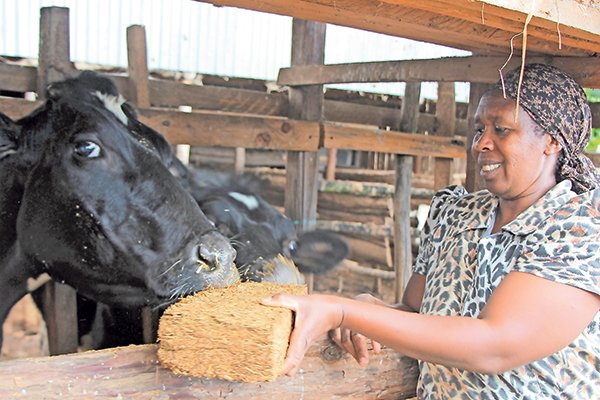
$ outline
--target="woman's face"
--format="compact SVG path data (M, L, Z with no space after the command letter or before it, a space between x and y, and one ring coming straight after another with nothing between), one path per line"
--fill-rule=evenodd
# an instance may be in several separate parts
M515 122L515 102L510 98L505 99L499 91L486 93L480 101L475 117L475 131L471 151L479 169L479 173L487 189L504 200L516 200L531 196L539 197L556 184L555 171L560 145L549 135L543 133L523 108L519 107L518 120Z

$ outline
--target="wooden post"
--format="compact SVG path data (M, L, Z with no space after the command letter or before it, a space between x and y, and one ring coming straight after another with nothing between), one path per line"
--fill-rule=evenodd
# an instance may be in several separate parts
M242 147L237 147L235 148L234 159L234 172L239 175L244 173L245 167L246 149Z
M396 302L400 302L407 282L412 272L412 253L410 227L410 206L411 180L413 168L413 157L399 154L396 157L395 175L394 212L394 268L396 273L395 286L395 296ZM404 99L402 103L400 129L404 132L417 132L421 83L409 82L406 85Z
M130 96L130 101L140 108L147 108L151 105L149 93L148 74L147 56L146 39L146 35L144 26L138 25L133 25L128 27L126 32L127 38L128 69Z
M486 90L490 88L490 85L478 83L470 83L469 106L468 104L467 119L468 126L467 133L467 166L465 187L467 191L472 192L482 189L483 185L480 179L480 175L470 151L474 132L474 117L481 97Z
M455 89L454 82L438 82L438 95L436 109L436 119L434 135L443 136L453 136L455 131L456 121L456 112ZM449 185L451 181L453 170L452 165L454 160L446 158L434 158L434 190L439 190Z
M138 108L149 108L151 105L149 91L147 56L147 48L145 27L140 25L132 25L127 28L127 42L128 68L130 99ZM143 339L145 343L153 343L157 341L158 315L158 311L154 310L150 307L142 307L142 325Z
M329 180L334 180L335 178L335 173L337 161L337 149L328 149L326 173L326 179Z
M288 216L296 223L297 230L302 231L313 229L316 223L316 212L318 184L318 152L287 151L286 172L285 209ZM324 64L324 55L326 24L317 22L294 19L293 24L291 65ZM289 118L311 121L321 121L323 110L323 92L322 85L310 85L296 88L290 88L289 93L290 104L289 113ZM307 275L308 291L312 290L312 277Z
M40 26L39 65L37 71L37 83L39 99L43 100L45 96L45 90L48 84L52 82L62 80L75 72L70 63L69 42L69 9L61 7L47 7L41 9ZM43 314L47 325L49 353L55 355L76 352L78 345L78 337L76 295L76 291L69 286L52 281L43 286Z

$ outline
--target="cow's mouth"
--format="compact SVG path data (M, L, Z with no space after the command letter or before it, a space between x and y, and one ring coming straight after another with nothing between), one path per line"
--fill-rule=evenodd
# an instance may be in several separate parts
M288 284L304 284L304 278L292 260L280 254L267 259L260 257L252 262L247 264L240 268L240 275L242 280L249 281L255 281L260 282L264 281Z
M190 294L210 288L216 288L229 286L239 281L240 277L234 262L236 252L225 237L216 231L210 231L200 236L199 243L188 246L187 257L179 260L172 264L164 266L157 275L149 278L148 285L159 297L171 300Z

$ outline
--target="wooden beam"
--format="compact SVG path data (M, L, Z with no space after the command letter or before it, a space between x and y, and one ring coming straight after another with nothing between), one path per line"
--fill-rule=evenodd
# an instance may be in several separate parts
M587 2L583 1L557 0L538 0L534 2L519 0L480 0L478 1L489 6L487 12L504 13L510 15L506 10L512 10L524 15L531 13L538 19L545 21L550 21L556 24L573 27L579 30L587 31L596 35L600 35L600 9L596 1L591 1Z
M434 13L439 13L468 21L473 24L479 24L514 33L519 33L523 31L524 24L531 9L531 5L535 5L538 11L549 6L553 8L561 6L558 1L550 0L551 4L546 0L525 3L520 1L519 10L512 7L507 8L499 7L499 2L482 0L429 0L425 1L417 0L386 0L393 3L400 3L405 6ZM593 23L593 15L598 14L598 10L578 4L573 7L572 1L560 1L564 4L571 3L570 8L578 8L580 15L568 22L569 18L555 18L551 12L540 13L536 11L528 26L528 35L549 41L559 47L559 42L567 43L580 42L587 40L594 42L599 41L593 32L598 30Z
M226 112L247 113L253 114L287 116L288 108L287 93L269 93L252 90L212 86L199 86L161 80L150 80L150 101L153 107L177 107L181 105L191 106L195 109L217 110Z
M271 382L257 383L232 382L224 380L206 379L174 374L160 365L156 355L157 345L132 346L60 356L10 360L0 362L0 399L22 398L40 399L47 398L141 399L146 398L215 399L219 398L255 400L262 399L289 399L346 398L350 396L354 399L405 399L414 396L418 371L417 362L386 348L379 354L372 354L368 368L360 368L352 358L327 340L323 339L312 345L302 363L300 371L293 377L280 377Z
M482 14L481 7L467 7L463 4L469 0L459 0L469 18L453 14L453 5L441 3L433 10L423 10L418 6L411 6L410 1L398 0L303 0L299 1L279 0L265 0L261 1L245 0L204 0L214 4L232 6L340 25L438 44L474 52L478 54L507 54L510 50L511 39L515 34L515 24L511 24L507 27L487 25L481 18ZM587 56L600 53L600 39L596 36L591 37L596 40L590 40L588 31L574 26L568 32L568 36L574 40L559 48L555 37L548 38L548 32L542 31L543 37L529 34L527 46L529 53L572 56L578 55ZM528 13L508 10L524 16ZM518 40L513 44L519 49L521 44ZM586 13L582 12L579 17L586 18ZM576 0L569 2L575 7Z
M333 148L355 150L363 150L419 156L432 156L450 158L462 158L466 157L465 144L458 142L456 138L437 137L429 135L415 134L393 131L388 131L366 126L329 122L324 122L323 127L325 135L324 142L324 148Z
M452 82L459 81L479 83L495 83L500 77L498 70L507 62L507 57L468 56L418 60L390 61L340 64L295 66L281 69L278 78L278 84L292 86L315 84L367 82L420 82L424 81L443 82ZM553 65L567 73L579 82L581 86L591 88L600 88L600 57L527 57L526 63L544 63ZM506 72L520 65L520 57L513 57L502 71Z
M37 68L0 63L0 89L5 90L19 92L25 92L29 91L34 92L38 91L37 82Z
M213 112L197 112L187 113L168 110L148 109L140 109L140 120L165 135L168 141L173 144L187 143L191 145L256 148L267 149L284 149L300 151L317 151L319 144L319 122L300 121L277 117L265 117Z

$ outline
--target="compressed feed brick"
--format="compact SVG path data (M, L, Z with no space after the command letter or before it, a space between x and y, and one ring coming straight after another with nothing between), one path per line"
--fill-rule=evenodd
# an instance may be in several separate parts
M158 357L163 365L177 373L201 377L225 379L234 381L251 382L269 381L274 380L282 370L292 328L293 316L289 309L261 305L259 300L277 293L307 294L306 285L294 285L265 282L244 282L226 288L210 289L185 298L170 306L161 317L158 332L159 344Z

